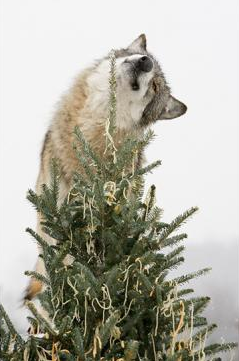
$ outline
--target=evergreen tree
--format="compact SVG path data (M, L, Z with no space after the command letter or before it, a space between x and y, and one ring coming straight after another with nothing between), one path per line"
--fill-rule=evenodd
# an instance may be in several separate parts
M104 159L100 159L87 142L79 129L75 129L76 142L74 146L80 164L84 169L84 174L75 173L71 190L62 204L58 205L58 199L60 176L60 164L55 159L52 163L52 180L50 186L43 185L40 196L30 189L27 197L42 216L42 226L45 233L58 241L56 245L50 245L30 228L26 230L42 248L42 256L46 269L46 276L33 272L26 272L27 275L41 281L44 285L44 291L37 296L41 305L48 315L44 316L31 301L26 304L31 312L30 323L38 332L23 338L15 329L1 305L0 311L1 333L1 350L0 356L2 360L23 361L50 360L89 361L93 360L130 361L165 360L169 361L200 360L217 360L216 353L234 348L236 343L220 344L206 344L207 338L217 325L209 324L202 313L209 302L209 297L192 297L193 290L184 286L189 281L208 272L209 268L170 279L170 270L178 267L185 260L181 255L185 247L179 243L188 237L185 233L175 234L181 225L196 212L198 208L191 208L170 223L164 223L161 219L162 211L155 203L155 187L151 186L145 199L143 176L159 165L159 161L144 167L137 168L138 155L146 148L154 134L149 130L143 139L128 139L116 150L114 143L116 104L115 58L112 52L111 60L109 116L106 122L105 140L106 144ZM71 255L73 262L67 266L64 262L66 255Z

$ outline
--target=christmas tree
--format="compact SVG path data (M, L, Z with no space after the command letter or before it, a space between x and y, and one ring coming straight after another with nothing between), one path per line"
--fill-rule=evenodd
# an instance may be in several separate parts
M72 188L62 204L58 204L58 197L61 172L61 166L57 160L52 160L52 180L50 186L43 185L41 195L30 190L27 197L42 217L42 230L57 241L57 245L50 245L30 228L26 230L41 247L46 271L46 276L35 272L26 272L27 275L44 283L44 291L37 296L41 306L41 310L32 302L28 301L26 305L31 312L30 323L37 333L23 337L17 332L2 305L0 309L1 337L1 347L0 356L2 360L22 360L26 361L47 360L91 361L95 360L130 361L165 360L169 361L200 360L217 360L217 353L232 349L237 344L207 344L207 338L217 325L208 323L202 312L210 301L209 297L192 297L193 289L183 286L189 281L208 272L209 268L170 279L170 270L178 267L185 259L181 256L185 246L179 244L188 237L185 233L175 234L183 223L197 211L196 207L188 210L170 223L165 223L161 220L162 211L155 203L155 186L151 186L144 199L144 175L159 165L159 161L144 167L137 167L138 156L154 137L152 131L148 131L142 139L127 139L116 149L114 142L116 103L115 59L113 51L110 58L111 64L111 71L109 79L109 116L106 121L104 158L100 159L87 142L79 128L75 129L76 142L74 146L80 165L84 170L84 174L74 173ZM70 264L64 261L67 256L71 258Z

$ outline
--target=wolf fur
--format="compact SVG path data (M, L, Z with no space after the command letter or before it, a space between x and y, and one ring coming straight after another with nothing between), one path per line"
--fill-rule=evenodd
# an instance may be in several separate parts
M74 139L73 130L75 126L79 126L85 137L92 147L99 155L103 154L105 147L104 133L105 129L105 122L108 112L109 82L109 56L98 61L92 66L82 71L67 94L62 99L45 137L41 155L41 162L39 175L37 180L36 191L40 194L42 183L49 184L50 180L50 174L49 170L51 159L56 158L60 159L62 174L60 186L59 203L64 199L71 187L71 178L74 171L80 167L72 147ZM146 127L158 120L176 118L186 112L186 106L171 95L163 73L159 64L152 54L147 51L145 34L141 34L128 48L116 50L117 109L116 124L116 135L114 141L116 146L126 137L136 136L141 138ZM27 289L25 297L26 300L32 299L43 287L39 281L32 279ZM54 240L42 232L40 225L40 214L38 217L37 232L45 238L50 244L54 244ZM45 271L44 264L39 256L35 270L43 275ZM142 61L146 61L146 66L142 65Z

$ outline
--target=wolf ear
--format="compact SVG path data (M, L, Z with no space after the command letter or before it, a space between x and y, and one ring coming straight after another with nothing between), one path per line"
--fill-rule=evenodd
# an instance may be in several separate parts
M187 106L172 96L170 94L167 104L160 115L160 120L171 119L176 118L184 114L187 110Z
M138 38L133 41L128 47L129 50L135 52L139 52L146 51L147 41L146 43L146 38L145 34L141 34Z

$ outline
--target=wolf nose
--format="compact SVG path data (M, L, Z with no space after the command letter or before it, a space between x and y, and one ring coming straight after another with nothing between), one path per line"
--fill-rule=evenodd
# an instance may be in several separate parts
M149 72L151 71L153 67L153 63L151 59L147 56L145 56L141 57L138 61L138 66L141 71L145 72Z

